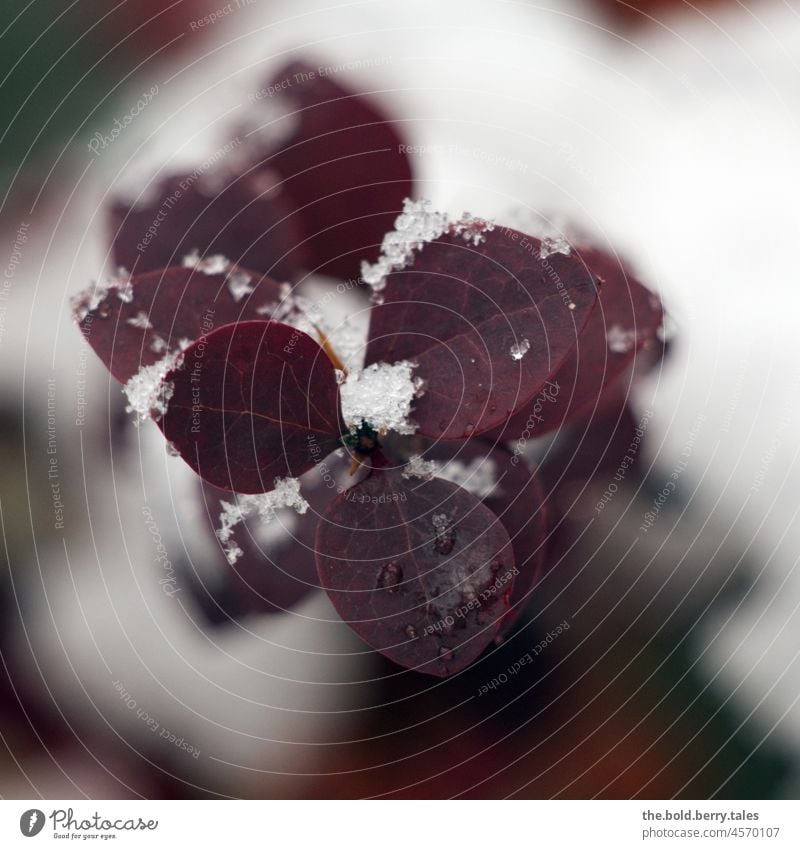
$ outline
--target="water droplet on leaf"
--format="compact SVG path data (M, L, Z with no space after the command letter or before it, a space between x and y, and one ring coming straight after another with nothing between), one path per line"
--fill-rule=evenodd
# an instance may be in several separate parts
M402 569L393 562L391 562L384 567L379 574L377 584L378 588L393 590L402 582L403 578Z
M434 550L438 553L444 555L449 555L454 548L456 536L455 528L451 526L450 520L446 514L442 513L434 514L432 519L435 533Z

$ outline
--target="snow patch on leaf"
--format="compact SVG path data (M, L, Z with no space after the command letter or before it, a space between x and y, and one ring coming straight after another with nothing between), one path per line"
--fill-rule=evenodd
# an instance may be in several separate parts
M375 363L364 369L349 372L344 383L340 387L340 393L343 418L348 427L355 430L362 422L366 422L379 433L391 430L403 435L410 435L416 432L416 425L410 419L413 401L424 389L424 380L412 377L413 363L401 361L393 364Z
M297 292L289 283L283 283L280 290L280 301L263 305L256 310L257 314L291 326L305 333L322 345L326 339L341 362L349 370L357 370L362 368L366 344L367 324L352 320L347 316L340 317L338 321L331 321L328 315L331 300L344 294L347 290L345 284L339 284L334 292L328 291L321 297L315 300Z
M300 330L315 339L319 340L318 328L325 331L325 318L319 306L308 298L295 293L291 284L283 283L280 288L280 301L268 304L257 309L257 313Z
M128 401L126 412L136 414L136 423L138 424L150 418L158 420L166 413L168 404L174 392L174 385L164 379L169 372L181 366L183 361L183 350L186 346L182 344L177 351L171 352L154 364L141 367L137 373L128 380L123 389Z
M485 233L494 230L495 224L491 221L473 216L469 212L464 212L461 218L451 225L451 231L456 234L461 236L465 241L470 242L476 247L485 241Z
M521 360L530 349L530 344L529 339L525 338L512 345L510 349L510 354L513 360L517 361Z
M150 346L151 351L155 353L162 353L168 349L168 345L166 341L160 335L156 334L152 334L152 340Z
M562 236L546 236L542 239L539 254L540 259L546 259L551 256L558 253L568 256L571 254L571 244Z
M402 471L402 476L404 479L417 478L428 481L434 478L439 468L439 463L434 460L425 461L420 455L412 455Z
M414 201L405 199L402 213L395 220L395 229L384 236L380 256L376 263L361 262L361 279L377 293L385 287L386 278L391 272L403 269L412 264L415 254L427 244L447 233L453 233L476 245L484 241L485 233L495 228L493 223L473 216L465 212L459 220L452 222L447 213L433 211L429 200Z
M247 295L253 292L254 288L251 286L252 278L249 274L237 270L230 273L227 278L227 283L230 294L236 302L240 301Z
M636 336L635 331L631 330L626 330L617 324L611 326L607 332L606 336L609 349L613 352L623 354L628 352L635 346Z
M230 261L224 255L216 254L201 258L198 251L195 249L190 253L183 256L182 263L183 267L193 268L208 275L222 274L228 271L231 265Z
M112 291L116 292L117 296L124 302L129 303L133 297L130 273L123 267L118 267L115 276L103 283L96 281L88 288L71 298L71 307L74 317L78 322L82 321L91 313L98 309Z
M143 311L139 311L135 317L127 319L127 324L140 329L145 330L152 329L153 325L150 321L147 313Z
M404 479L417 478L428 481L435 477L450 481L480 499L484 499L492 495L497 496L501 494L497 489L497 465L493 459L476 457L468 463L454 458L443 464L435 460L425 460L419 455L412 455L401 472Z
M243 553L233 537L235 528L251 516L257 515L262 522L269 523L275 518L276 511L282 508L294 508L298 514L305 514L309 507L308 503L300 493L300 479L290 477L274 479L274 489L267 493L255 494L236 494L236 502L221 501L220 527L215 533L222 544L228 563L234 565Z
M437 476L458 485L480 499L484 499L492 495L497 496L501 493L497 490L497 465L493 459L476 457L469 464L457 459L452 459L437 472Z

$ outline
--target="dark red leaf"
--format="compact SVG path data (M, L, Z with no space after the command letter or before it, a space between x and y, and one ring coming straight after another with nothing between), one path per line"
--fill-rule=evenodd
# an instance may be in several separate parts
M519 572L516 578L510 601L510 608L504 619L501 634L510 629L523 613L535 587L543 573L547 551L548 517L544 494L538 476L530 472L523 459L513 454L501 446L492 447L481 440L472 440L466 444L465 459L472 450L475 456L484 456L496 465L498 485L495 490L484 499L484 503L498 516L507 531L513 547L516 566Z
M343 429L334 367L320 346L306 334L287 325L268 321L249 321L223 326L187 348L182 366L166 375L175 388L167 410L159 425L183 458L203 479L221 488L242 493L258 493L272 490L275 477L297 477L336 448Z
M370 96L346 90L318 69L296 61L278 72L268 84L287 100L293 110L283 120L297 122L294 132L276 153L269 149L263 167L280 175L282 189L294 204L305 238L312 269L342 278L356 278L361 259L372 259L376 256L384 233L390 230L405 198L413 193L411 167L394 124L383 117Z
M662 346L656 334L665 317L660 300L629 274L620 261L596 249L581 249L578 255L599 281L601 287L598 301L575 347L543 393L535 397L501 429L505 439L517 440L524 432L527 439L544 434L575 418L591 414L605 392L635 365L651 365L655 357L650 355ZM492 436L500 436L499 428Z
M111 208L113 254L116 264L136 273L180 264L183 256L196 250L202 255L222 254L235 263L281 279L289 279L306 264L307 258L291 203L262 171L244 167L241 174L229 174L213 179L204 173L197 175L192 173L170 176L157 183L144 201L132 205L118 199Z
M567 357L583 329L597 298L595 280L578 257L555 252L540 259L541 241L507 228L487 232L485 241L477 247L456 235L447 235L427 245L417 255L412 267L389 274L383 292L384 304L373 306L366 362L408 360L418 363L415 374L427 381L427 392L415 402L413 418L419 425L419 433L436 438L459 439L497 427L538 393ZM531 346L520 360L512 358L512 346L527 344Z
M94 309L87 312L87 295L77 306L81 329L88 342L114 376L123 384L143 366L151 365L163 358L167 350L175 350L182 339L193 341L217 327L237 321L259 318L258 310L277 302L280 297L280 286L268 277L238 268L219 274L209 274L193 268L174 267L134 276L127 286L123 280L118 287L112 287ZM237 285L244 285L253 290L236 297Z
M531 473L524 459L502 446L480 437L461 442L430 442L417 438L411 441L403 440L408 446L402 457L407 461L409 453L418 454L425 460L439 461L442 473L447 474L449 465L452 479L453 462L459 463L465 472L472 472L471 479L461 484L468 487L477 483L485 472L498 483L489 494L482 496L482 501L502 522L513 545L515 563L519 573L515 579L509 610L505 617L503 631L511 627L523 612L534 588L544 570L549 524L544 494L538 475Z
M251 526L242 523L235 531L236 543L244 552L234 564L230 565L221 547L219 553L219 568L223 581L219 591L214 593L216 603L222 607L227 615L234 618L245 613L280 613L292 608L319 586L316 564L315 538L319 518L340 491L356 482L359 477L347 475L351 461L347 454L342 458L331 455L301 477L301 491L309 506L305 514L299 515L290 508L280 512L273 521L265 525L259 519ZM202 482L202 497L205 503L204 512L208 522L204 522L212 535L220 526L220 500L232 501L232 494Z
M490 510L466 490L440 478L429 481L403 479L399 471L377 469L353 489L337 497L319 524L317 543L319 576L339 614L368 644L402 666L438 676L447 676L467 667L498 634L511 599L516 571L511 543L503 525Z

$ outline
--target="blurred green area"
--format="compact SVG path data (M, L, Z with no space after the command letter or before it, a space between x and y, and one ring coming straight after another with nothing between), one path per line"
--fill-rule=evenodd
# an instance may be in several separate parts
M0 29L0 106L3 118L0 140L0 188L5 199L9 186L24 178L24 171L36 169L39 186L53 164L76 139L91 135L86 128L109 115L114 103L143 76L151 74L154 65L189 43L196 45L198 36L194 31L188 39L189 23L197 18L209 4L209 0L181 0L165 4L150 0L7 0L3 3L4 19Z

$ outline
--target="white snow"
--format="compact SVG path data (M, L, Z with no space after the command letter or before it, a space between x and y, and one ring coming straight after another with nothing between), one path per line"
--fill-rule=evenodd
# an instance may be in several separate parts
M492 494L497 495L497 466L492 458L475 458L467 464L455 457L443 465L435 460L425 460L419 455L411 455L401 475L407 479L414 477L429 481L435 477L450 481L482 500Z
M510 354L513 360L517 361L522 359L529 350L530 348L530 343L527 338L523 338L520 342L513 344L510 349Z
M239 270L235 270L228 275L227 282L228 288L232 296L236 302L240 301L247 295L253 292L254 288L251 286L252 278L248 273Z
M111 291L115 291L119 299L126 303L132 301L133 295L130 273L123 267L118 267L116 274L104 283L94 281L90 287L72 297L71 306L73 314L77 321L82 321L90 313L94 312L103 302Z
M499 495L497 489L497 466L494 460L490 458L475 458L467 464L458 459L452 459L438 471L436 476L452 482L463 488L481 500L491 495Z
M231 263L224 255L216 254L201 258L198 251L196 249L183 257L182 262L183 267L195 268L197 270L208 275L222 274L229 270Z
M485 241L485 233L494 230L495 224L491 221L476 217L465 211L460 219L451 226L451 231L460 236L466 241L471 241L474 246L478 246Z
M168 403L174 392L173 383L163 380L170 371L181 366L183 359L183 350L179 349L170 353L154 364L141 367L135 376L130 378L122 389L128 400L126 412L136 414L136 422L139 423L151 418L158 421L166 412Z
M94 312L97 308L104 300L111 285L110 283L101 284L95 280L91 286L71 298L71 306L73 314L77 321L83 321L89 313Z
M335 300L346 291L343 284L339 284L338 291L324 290L319 298L313 299L300 293L287 282L281 285L281 300L258 307L256 312L302 331L321 344L323 333L342 364L350 371L361 368L366 344L366 323L358 321L355 316L340 315L338 319L331 320ZM353 303L348 299L351 308L358 309L359 303Z
M484 233L494 229L493 223L473 216L465 212L459 220L451 221L447 213L433 211L429 200L414 201L405 199L402 213L395 220L395 229L384 236L379 259L373 264L362 262L361 275L363 282L372 287L375 292L385 288L385 277L393 271L399 270L412 264L415 254L430 242L449 232L462 235L465 240L477 245L485 238Z
M133 285L130 276L125 269L120 269L125 273L117 281L114 289L119 300L125 303L131 303L134 295L133 290Z
M434 460L425 461L420 455L412 455L408 461L402 472L402 477L406 479L414 477L429 481L435 477L439 467L439 463Z
M274 481L274 489L270 492L258 494L235 494L236 502L221 501L220 527L215 533L222 544L228 562L232 565L244 554L233 537L234 528L251 516L257 515L263 523L271 522L274 518L277 510L287 507L293 508L302 516L308 509L309 505L300 493L300 481L296 478L284 478L276 477Z
M542 239L539 253L540 259L545 259L554 254L558 253L569 256L571 252L571 247L568 241L563 236L555 236L553 237L547 236Z
M155 353L162 353L168 349L168 345L166 341L160 335L156 334L152 334L152 340L150 345L150 349Z
M412 401L424 390L424 380L412 377L413 363L401 361L393 364L375 363L364 369L349 372L344 382L340 387L342 410L345 423L353 430L366 420L377 432L393 431L405 435L413 434L417 427L410 419Z
M152 329L153 325L150 321L147 313L143 311L139 311L135 317L127 319L127 324L143 330Z
M634 347L636 338L635 330L627 330L618 324L615 324L610 327L606 334L609 350L615 353L626 353Z
M258 308L256 313L268 316L274 320L288 325L300 330L315 339L320 339L318 329L324 332L326 331L326 324L324 316L317 304L302 295L295 292L290 284L284 282L280 289L281 298L279 302L274 302Z

